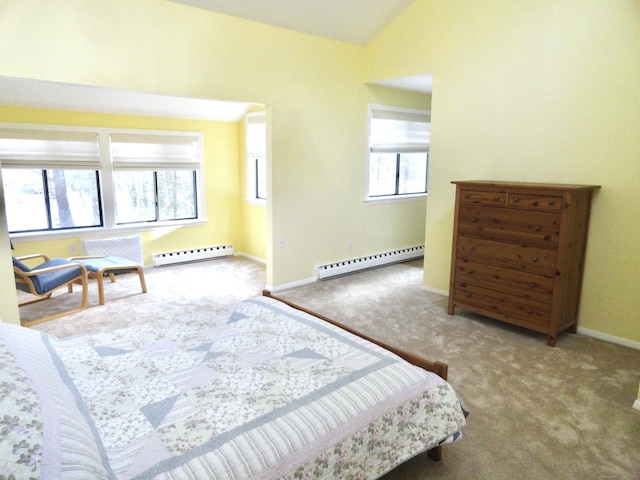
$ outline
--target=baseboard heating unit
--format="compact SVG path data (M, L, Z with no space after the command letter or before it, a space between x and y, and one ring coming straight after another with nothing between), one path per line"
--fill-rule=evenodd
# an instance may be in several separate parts
M424 255L424 245L367 256L320 266L317 267L317 279L324 279L355 272L360 270L401 262L425 256Z
M206 260L216 258L230 256L234 255L234 250L233 245L224 245L220 246L213 246L177 251L153 254L153 261L154 267Z

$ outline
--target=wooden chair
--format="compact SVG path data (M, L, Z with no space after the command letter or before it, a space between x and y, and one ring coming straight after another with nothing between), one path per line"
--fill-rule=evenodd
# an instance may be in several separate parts
M42 254L34 254L20 257L13 257L13 264L16 288L27 293L33 294L36 298L19 302L18 307L49 299L55 290L67 286L69 294L73 292L73 284L78 283L82 285L82 299L79 307L48 315L37 319L20 322L24 326L30 326L51 320L86 309L88 297L88 274L85 266L62 258L50 258ZM44 261L35 267L29 267L22 261L40 258Z

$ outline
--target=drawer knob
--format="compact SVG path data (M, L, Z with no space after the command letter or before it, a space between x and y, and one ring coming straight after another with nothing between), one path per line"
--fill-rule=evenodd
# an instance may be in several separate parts
M473 295L471 293L467 292L466 291L465 295L468 299L469 298Z
M519 202L519 198L518 197L514 197L513 201L514 203L518 203Z
M538 225L538 226L535 227L535 231L541 231L542 227Z
M549 200L548 204L551 206L553 206L555 203L555 201L553 200Z
M535 288L536 286L536 284L534 283L530 283L529 286L531 288Z
M474 223L478 222L477 221L477 218L473 217L475 218L471 218L471 222Z
M475 251L476 247L474 246L473 246L469 248L469 251L473 251L471 252Z
M464 194L464 198L467 199L470 197L470 194L466 193L468 194Z
M528 308L527 311L528 314L532 314L533 312L534 311L530 308Z
M538 262L538 258L537 257L533 257L532 259L532 263L533 261L534 263Z
M494 198L494 202L495 200L496 202L500 200L500 197L499 196L495 196Z

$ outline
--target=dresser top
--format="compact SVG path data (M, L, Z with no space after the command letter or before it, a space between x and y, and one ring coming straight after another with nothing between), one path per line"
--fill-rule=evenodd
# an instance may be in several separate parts
M545 183L515 182L483 180L473 180L469 181L451 181L452 184L467 186L487 187L498 188L543 189L568 190L595 190L601 188L599 185L585 185L567 184Z

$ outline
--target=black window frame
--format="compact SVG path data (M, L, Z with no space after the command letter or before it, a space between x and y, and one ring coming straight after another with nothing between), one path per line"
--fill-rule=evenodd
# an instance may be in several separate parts
M96 191L99 223L91 225L68 226L62 227L54 227L52 217L49 179L48 172L52 170L76 170L72 168L60 168L56 169L31 167L30 170L40 170L40 174L42 181L42 185L46 218L47 222L47 228L38 228L22 230L8 230L8 234L22 234L48 232L58 232L82 229L103 228L105 223L102 195L101 179L99 170L95 170ZM23 170L23 168L16 168L9 166L4 166L2 171L17 170Z

